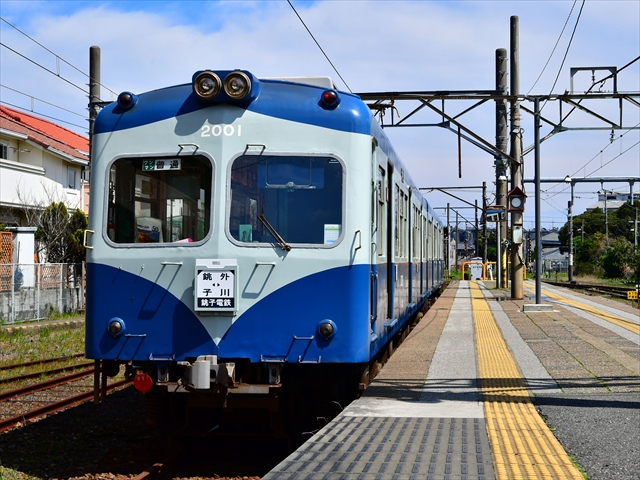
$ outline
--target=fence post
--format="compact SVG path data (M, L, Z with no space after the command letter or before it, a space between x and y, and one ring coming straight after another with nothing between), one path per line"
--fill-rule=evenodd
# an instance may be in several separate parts
M59 290L58 310L61 314L62 313L63 309L63 264L59 263L58 266L60 271Z
M36 320L41 319L40 304L41 288L41 263L35 263L36 283Z
M11 301L10 314L9 323L13 324L15 321L15 294L14 273L15 275L14 268L14 264L11 264L10 280L11 296Z

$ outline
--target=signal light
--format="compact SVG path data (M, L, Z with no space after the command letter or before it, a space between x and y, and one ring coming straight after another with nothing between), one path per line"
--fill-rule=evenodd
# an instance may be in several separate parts
M448 227L443 227L443 235L445 239L448 237Z
M332 90L326 90L322 93L321 98L321 105L325 108L331 109L335 108L339 105L340 101L340 97L335 90L331 89Z
M123 92L118 95L117 102L120 107L125 110L131 109L137 102L137 96L130 92Z

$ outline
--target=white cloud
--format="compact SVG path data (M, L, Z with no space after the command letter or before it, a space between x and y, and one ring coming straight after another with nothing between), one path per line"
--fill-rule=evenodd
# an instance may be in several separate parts
M260 77L327 75L342 83L286 2L85 2L18 2L2 0L2 16L67 61L88 73L89 46L100 45L102 54L102 83L117 93L124 90L140 92L189 81L194 71L206 68L244 68ZM526 93L539 75L572 8L572 1L467 1L459 2L349 1L293 2L294 6L350 87L358 92L450 89L493 89L495 81L494 62L496 48L509 48L510 15L520 16L521 92ZM623 65L640 54L640 3L625 1L586 1L572 44L554 92L569 89L569 67ZM388 133L419 185L442 186L480 184L485 180L492 189L493 158L467 142L462 143L462 179L458 178L457 137L450 132L436 128L388 129ZM86 94L2 47L2 84L84 115L86 111ZM608 144L610 131L560 133L542 144L542 175L546 177L571 175ZM88 80L63 63L58 67L55 58L4 23L0 25L3 43L83 87ZM582 2L577 2L555 54L532 94L550 93ZM465 124L493 143L495 134L493 105L487 105L462 117ZM598 171L597 175L640 175L639 147ZM640 66L637 62L618 77L621 90L640 91ZM603 165L640 138L635 130L603 152ZM569 195L553 197L555 208L543 203L543 218L554 215L561 224ZM83 119L35 101L35 110L82 125ZM31 109L31 99L2 88L2 100ZM525 130L525 147L533 142L533 120L523 112L522 125ZM626 104L625 122L640 123L638 109ZM585 89L592 85L589 72L576 76L576 89ZM415 118L433 124L440 118L426 110ZM470 104L447 102L447 112L460 112ZM456 200L435 193L431 198L437 206ZM525 177L533 176L533 154L525 159ZM595 195L577 201L576 212L593 202ZM556 102L545 106L544 114L550 117L559 109ZM610 102L603 110L615 119L617 106ZM398 107L404 117L413 107L400 103ZM460 195L473 202L478 193ZM103 99L112 100L113 96L103 89ZM600 166L591 164L586 173Z

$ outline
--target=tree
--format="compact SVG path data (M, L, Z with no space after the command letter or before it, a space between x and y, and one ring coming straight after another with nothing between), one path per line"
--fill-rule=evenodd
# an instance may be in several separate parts
M480 238L479 243L479 251L482 252L484 248L484 242L487 241L487 261L496 261L497 253L496 238L497 236L496 229L489 229L487 232L487 236ZM481 256L479 252L478 251L478 256Z
M634 255L633 246L626 238L621 236L612 240L606 246L601 261L605 278L623 278L627 279L632 277L633 271L632 263Z
M70 216L65 204L61 202L54 202L45 208L38 222L35 238L38 244L37 251L45 255L48 263L81 263L85 258L85 251L82 245L84 230L88 227L87 217L81 210L77 209Z
M601 266L598 260L604 251L605 245L605 235L599 231L590 235L586 235L583 242L581 237L575 238L575 250L576 254L574 258L576 270L576 274L583 275L588 275L597 274Z

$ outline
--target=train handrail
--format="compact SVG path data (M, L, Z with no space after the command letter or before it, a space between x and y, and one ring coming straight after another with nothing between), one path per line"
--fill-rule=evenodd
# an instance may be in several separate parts
M94 234L96 232L95 231L87 229L85 229L83 235L83 245L85 249L93 249L93 246L89 246L87 242L88 240L88 233Z

